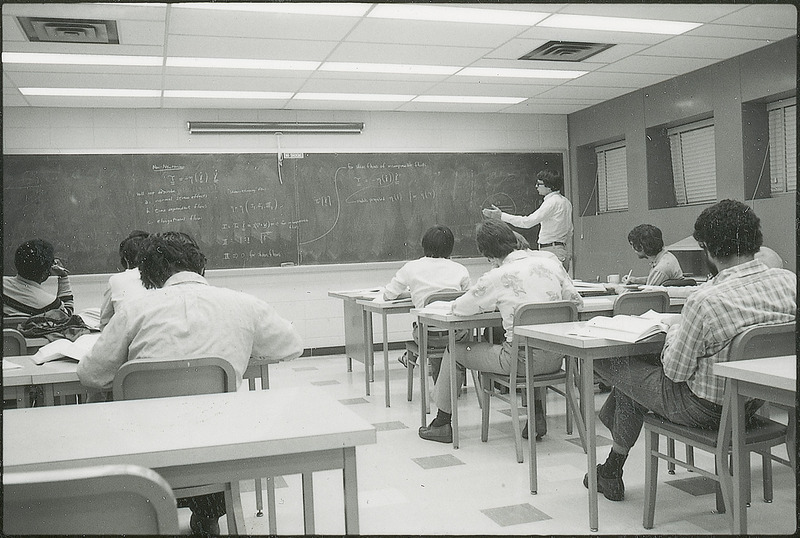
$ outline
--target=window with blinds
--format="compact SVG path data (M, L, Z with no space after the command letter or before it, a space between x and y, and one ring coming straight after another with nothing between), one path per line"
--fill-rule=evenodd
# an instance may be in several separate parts
M624 211L628 209L628 193L627 176L626 147L624 141L597 147L595 149L597 164L598 196L598 213L603 213L619 211Z
M797 171L796 154L796 99L792 98L767 104L769 123L769 142L771 193L776 194L797 191L796 180Z
M667 133L669 139L673 172L674 189L678 206L716 201L716 178L714 129L713 118L669 129Z

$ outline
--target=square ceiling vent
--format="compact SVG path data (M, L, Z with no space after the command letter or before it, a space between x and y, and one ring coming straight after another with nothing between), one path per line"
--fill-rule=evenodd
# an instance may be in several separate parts
M566 41L550 41L519 58L521 60L557 61L578 62L586 59L615 45L613 44Z
M34 17L17 17L26 35L31 42L91 43L110 44L119 44L119 40L116 21L108 20L70 19Z

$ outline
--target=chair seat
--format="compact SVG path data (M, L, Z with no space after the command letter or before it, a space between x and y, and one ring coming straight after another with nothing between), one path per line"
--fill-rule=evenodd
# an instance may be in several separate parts
M534 386L544 385L550 382L561 382L565 377L567 372L563 369L558 370L558 371L546 374L539 374L535 376L534 382ZM508 374L500 374L488 372L482 372L482 375L492 378L492 380L506 385L510 384L510 380ZM515 384L524 387L525 383L525 376L517 376Z
M667 434L679 438L684 438L692 444L704 445L713 448L717 446L717 438L719 433L717 429L705 429L677 424L655 414L649 413L644 416L644 423L652 430L661 434ZM746 444L757 444L785 436L787 427L784 425L759 415L754 415L746 424Z

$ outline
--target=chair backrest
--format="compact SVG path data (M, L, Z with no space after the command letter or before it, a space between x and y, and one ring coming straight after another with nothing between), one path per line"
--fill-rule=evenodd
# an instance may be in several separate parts
M767 325L750 327L739 334L732 340L729 356L729 361L761 358L786 355L794 355L796 351L796 321L781 324Z
M525 303L516 307L514 314L514 327L519 326L552 323L578 321L578 312L577 307L572 301L552 301L554 302L534 303ZM513 379L519 375L525 374L517 372L517 361L512 359L511 364L510 378ZM521 339L515 333L512 349L519 351L521 344Z
M462 291L444 291L440 292L436 292L432 293L426 297L423 302L425 306L433 302L438 301L452 301L463 295L466 292Z
M102 466L37 472L3 473L3 534L70 535L178 534L179 528L176 500L168 483L153 470L133 465L108 465Z
M11 328L16 329L19 325L28 319L28 316L9 316L3 315L3 328Z
M664 281L661 285L664 286L671 286L675 287L676 286L680 287L691 286L696 286L697 284L696 280L689 278L682 278L678 279L669 279Z
M9 328L3 328L3 356L27 355L27 344L25 338L18 330Z
M617 297L613 307L613 315L640 315L650 310L661 313L667 313L670 306L670 298L666 291L634 291L625 293Z
M206 357L202 358L160 360L138 360L126 362L116 373L112 387L114 400L125 400L229 392L236 392L236 380L235 371L231 363L218 357Z

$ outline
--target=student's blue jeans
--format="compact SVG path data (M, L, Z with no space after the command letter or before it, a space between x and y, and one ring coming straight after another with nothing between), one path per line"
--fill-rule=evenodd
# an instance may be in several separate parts
M628 450L636 443L643 426L643 416L649 410L674 423L701 428L716 429L719 425L722 406L694 395L685 382L676 383L665 376L658 354L629 357L618 357L602 360L594 361L594 370L597 377L606 384L613 387L599 414L600 421L611 431L613 441L619 446Z

